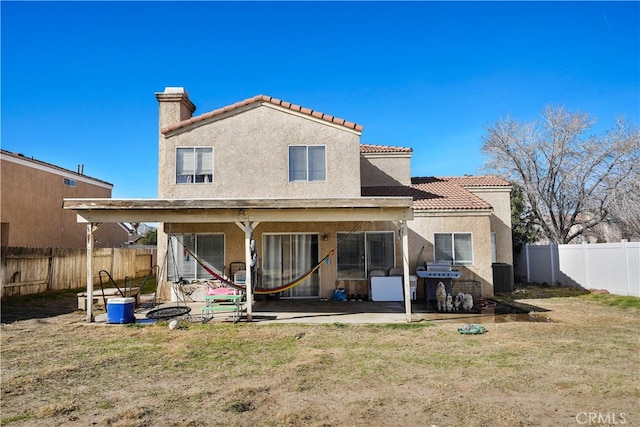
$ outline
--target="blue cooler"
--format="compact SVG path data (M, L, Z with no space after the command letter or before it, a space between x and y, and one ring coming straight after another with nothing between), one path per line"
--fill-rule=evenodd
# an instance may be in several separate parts
M127 297L125 298L111 298L107 300L107 323L118 324L135 323L134 307L135 309L135 298L131 297Z

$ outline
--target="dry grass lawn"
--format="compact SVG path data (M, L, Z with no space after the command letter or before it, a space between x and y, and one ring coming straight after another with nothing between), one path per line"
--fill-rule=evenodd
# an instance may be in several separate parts
M169 330L165 324L142 326L102 326L85 323L80 313L2 324L2 426L451 426L585 426L590 414L598 414L601 424L640 425L640 370L640 309L611 307L592 298L570 297L528 300L530 304L551 310L539 315L541 321L486 324L488 332L482 335L459 335L457 324L363 325L329 325L189 324L183 329Z

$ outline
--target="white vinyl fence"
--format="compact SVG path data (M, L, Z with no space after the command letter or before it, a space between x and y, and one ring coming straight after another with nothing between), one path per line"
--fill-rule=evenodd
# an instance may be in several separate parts
M528 282L569 285L573 286L578 285L586 289L604 289L613 294L640 297L640 242L628 242L624 240L620 243L544 245L535 245L527 244L519 255L516 265L515 274Z

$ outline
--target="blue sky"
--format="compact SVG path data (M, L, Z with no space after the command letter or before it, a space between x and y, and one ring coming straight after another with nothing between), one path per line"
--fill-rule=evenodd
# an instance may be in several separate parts
M640 2L103 2L1 2L1 143L4 148L73 170L82 163L86 174L114 184L113 198L153 198L157 196L157 103L154 94L169 86L185 86L200 114L262 93L364 125L362 143L413 147L412 176L447 176L484 173L480 147L487 127L508 114L519 120L535 120L545 105L562 105L571 110L587 112L598 118L594 133L613 127L616 115L623 115L637 124L640 113Z

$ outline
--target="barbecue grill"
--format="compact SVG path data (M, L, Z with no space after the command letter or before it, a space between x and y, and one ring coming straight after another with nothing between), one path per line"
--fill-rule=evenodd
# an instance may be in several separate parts
M457 279L463 276L461 272L452 268L451 264L437 263L427 263L426 268L419 266L416 271L416 275L424 279L426 302L427 310L430 306L430 302L434 302L436 299L436 288L439 281L444 283L447 294L451 293L452 284L451 283L453 279Z
M461 272L452 268L452 266L448 264L436 263L427 263L426 270L418 268L416 272L416 275L422 278L429 279L456 279L461 277Z

